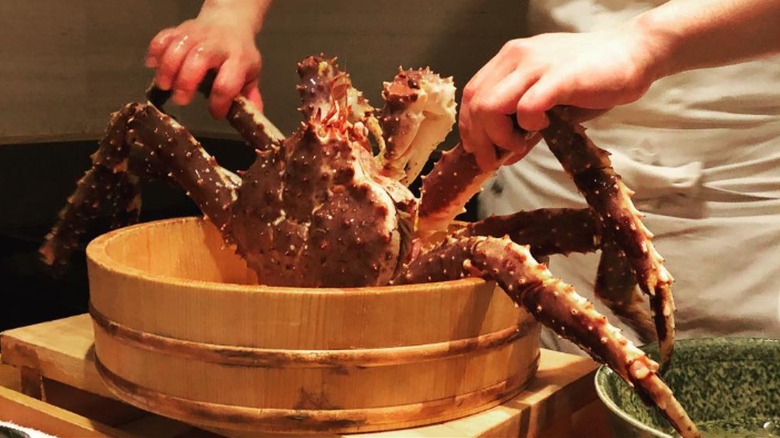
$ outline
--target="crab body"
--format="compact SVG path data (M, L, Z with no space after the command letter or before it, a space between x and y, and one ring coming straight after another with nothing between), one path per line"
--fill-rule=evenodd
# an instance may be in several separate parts
M455 89L451 79L443 79L428 69L402 71L384 87L385 107L377 113L331 60L312 56L299 63L302 125L286 139L243 98L235 99L227 118L256 151L256 162L239 176L219 167L187 131L161 110L167 93L151 88L148 104L129 104L114 115L89 172L84 176L41 251L49 264L61 264L74 249L85 222L95 215L97 202L105 197L113 202L118 222L136 219L140 201L129 168L167 177L183 187L256 273L261 284L304 287L346 287L442 281L473 276L496 282L514 301L562 336L570 339L621 375L648 404L654 404L683 436L697 436L696 428L658 375L659 365L637 348L565 282L555 276L534 258L554 253L603 251L596 290L628 320L646 328L653 326L639 306L643 299L633 291L635 283L649 297L664 363L670 359L673 334L671 278L650 240L653 235L641 224L641 216L631 203L630 194L610 165L608 154L591 143L579 126L569 120L565 110L552 110L550 127L528 139L533 143L543 136L591 206L588 210L547 209L488 219L472 224L453 224L453 219L499 166L517 159L511 152L497 150L496 161L484 169L460 144L444 154L424 181L419 201L405 186L416 178L431 152L445 139L455 120ZM131 164L133 156L144 165Z
M296 135L257 154L257 160L244 174L226 231L236 243L238 250L263 283L271 285L318 287L384 285L390 281L407 253L416 203L411 193L397 181L380 175L372 155L365 147L366 139L361 129L337 120L332 122L313 119L305 123Z

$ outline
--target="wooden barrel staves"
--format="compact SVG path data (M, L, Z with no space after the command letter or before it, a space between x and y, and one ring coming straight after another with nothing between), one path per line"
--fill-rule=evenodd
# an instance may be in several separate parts
M531 316L517 307L494 285L475 278L422 285L341 289L288 288L259 286L254 275L230 248L225 248L217 230L209 223L193 217L147 223L118 230L95 239L88 248L91 305L98 370L111 391L119 398L138 407L207 428L235 431L303 432L362 432L412 427L466 416L499 404L522 390L536 372L539 355L539 326Z

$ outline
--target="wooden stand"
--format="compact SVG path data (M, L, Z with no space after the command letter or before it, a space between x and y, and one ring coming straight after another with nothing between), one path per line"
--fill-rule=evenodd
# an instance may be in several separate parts
M170 437L214 437L213 433L128 406L114 399L103 384L95 368L92 324L88 314L7 331L0 335L0 351L4 365L0 366L0 420L13 422L59 436ZM500 406L471 416L435 425L395 431L348 435L352 437L378 438L403 437L532 437L609 436L604 427L605 412L596 396L592 379L597 365L587 358L543 350L539 370L529 387L516 397Z

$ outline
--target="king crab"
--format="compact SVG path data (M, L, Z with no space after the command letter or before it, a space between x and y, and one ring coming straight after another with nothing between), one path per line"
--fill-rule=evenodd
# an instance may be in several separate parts
M62 266L77 247L85 228L107 198L113 205L115 227L137 220L140 207L137 173L167 178L181 185L266 285L310 287L348 287L445 281L472 275L497 282L513 301L560 335L575 342L599 362L605 363L636 389L645 402L656 406L682 436L699 436L695 426L659 376L659 367L570 287L535 259L550 254L602 250L596 292L620 317L647 335L652 329L639 305L643 298L633 291L635 283L649 296L664 366L668 363L673 347L672 279L650 241L652 234L644 227L630 199L631 194L611 166L607 153L594 145L563 108L549 112L550 127L528 138L531 143L543 137L587 200L590 209L544 209L465 224L453 221L465 204L500 166L518 159L512 152L497 151L497 160L484 168L459 144L444 154L424 181L419 202L405 186L417 177L428 157L449 132L455 121L455 88L450 78L443 79L428 69L402 71L382 90L386 104L378 114L335 63L320 56L306 58L298 66L304 123L287 139L244 98L235 98L227 118L258 155L253 165L239 176L222 168L181 125L161 110L169 94L153 87L148 92L149 103L129 103L113 115L106 134L93 158L93 166L81 180L40 252L49 265Z

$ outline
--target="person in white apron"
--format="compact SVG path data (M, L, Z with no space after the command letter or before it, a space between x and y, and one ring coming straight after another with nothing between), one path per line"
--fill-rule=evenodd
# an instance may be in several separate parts
M655 235L654 242L674 279L678 338L710 336L755 336L780 338L780 232L780 56L738 64L684 72L660 79L635 103L618 106L585 124L595 144L610 151L613 164L628 186L636 192L632 200L645 215L644 222ZM478 198L481 216L547 207L584 207L584 200L544 143L539 145L514 165L502 168ZM584 32L612 28L665 2L649 0L531 0L529 22L535 32L565 31ZM592 294L599 254L552 256L549 264L553 273L574 285L577 291L597 303L599 310L612 317L611 312L595 300ZM581 350L548 331L542 336L545 346L579 354ZM638 342L636 334L626 329L626 335Z

